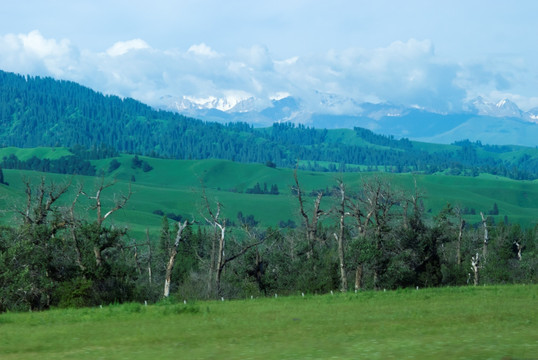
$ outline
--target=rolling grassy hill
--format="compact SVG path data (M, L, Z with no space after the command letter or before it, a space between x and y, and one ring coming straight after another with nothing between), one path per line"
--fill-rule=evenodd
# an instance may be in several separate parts
M123 154L115 158L122 165L111 173L106 174L105 182L116 180L116 184L102 195L110 201L119 194L126 194L131 183L132 196L127 206L113 216L112 222L128 226L135 235L141 237L146 227L152 231L158 231L163 217L156 212L179 214L187 218L202 219L200 215L203 207L202 196L202 183L210 200L223 203L223 216L237 222L237 214L240 210L244 215L252 215L263 226L278 226L280 221L292 220L300 224L297 199L292 195L291 189L294 183L292 169L273 168L260 164L244 164L222 160L174 160L140 157L154 168L150 172L131 168L133 155ZM343 179L349 191L358 191L367 178L375 176L385 177L397 189L411 193L415 181L425 195L424 204L426 212L431 216L435 215L448 203L462 207L476 210L476 215L466 215L468 221L475 224L480 220L480 211L487 212L497 203L500 215L494 217L497 222L507 216L510 222L532 227L538 223L538 181L518 181L486 174L475 177L451 176L440 174L427 175L419 174L347 173L298 172L301 185L306 192L329 188L337 184L337 179ZM13 220L12 208L24 206L24 189L23 178L31 179L35 183L43 176L56 183L70 181L74 184L83 184L86 192L91 193L101 179L97 177L71 176L30 171L4 169L4 178L10 185L0 185L1 222L6 223ZM5 148L0 151L0 157L12 151L20 157L42 156L47 157L64 155L70 151L63 148L18 149L14 148ZM250 194L246 192L257 184L270 186L277 185L280 195ZM98 171L106 172L112 159L92 160ZM79 209L80 215L92 219L93 214L88 205L81 202ZM330 208L332 200L326 197L321 205L324 210ZM66 194L64 201L69 202L73 195Z

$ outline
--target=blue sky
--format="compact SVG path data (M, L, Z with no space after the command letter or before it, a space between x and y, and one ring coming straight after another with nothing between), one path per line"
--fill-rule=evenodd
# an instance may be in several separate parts
M288 94L310 99L312 108L318 106L315 94L323 93L349 97L357 101L387 101L445 111L458 110L466 100L481 96L493 102L507 97L526 110L538 106L538 22L534 19L538 13L538 1L459 0L449 1L299 1L220 1L214 0L182 1L21 0L2 4L0 15L0 69L32 75L44 75L76 81L102 92L134 97L150 104L159 104L163 96L201 98L246 98L252 96L262 102Z

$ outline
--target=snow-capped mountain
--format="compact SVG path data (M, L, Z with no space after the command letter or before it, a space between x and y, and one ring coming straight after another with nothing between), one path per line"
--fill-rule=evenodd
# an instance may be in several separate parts
M177 98L170 96L162 97L161 100L162 105L160 107L182 113L186 113L190 115L196 115L197 112L205 110L213 109L225 112L237 112L241 113L244 112L257 111L261 110L267 106L268 102L251 96L239 94L240 95L228 95L220 98L213 96L203 98L199 98L191 96L184 96Z
M160 107L204 120L224 123L233 122L246 122L259 127L267 127L276 122L286 122L299 123L319 128L344 128L363 127L382 134L419 140L429 140L446 143L466 139L474 141L480 140L484 143L525 145L535 147L538 143L538 107L524 113L514 102L504 98L497 102L491 102L479 97L467 102L461 112L448 114L431 111L416 107L385 103L377 103L359 102L352 98L319 92L315 92L307 99L290 96L280 96L267 99L260 99L248 94L230 94L220 97L197 98L188 96L177 98L171 96L162 98Z
M523 118L524 112L513 102L507 99L503 99L495 103L489 102L481 97L477 97L469 102L467 105L468 110L479 115L491 116L496 117L502 117Z
M533 122L538 124L538 107L537 107L530 109L526 114L527 116L529 121Z

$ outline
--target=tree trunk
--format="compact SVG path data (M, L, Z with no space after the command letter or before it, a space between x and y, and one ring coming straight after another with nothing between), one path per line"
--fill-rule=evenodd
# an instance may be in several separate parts
M460 223L457 246L457 261L458 269L461 265L461 243L463 234L463 230L465 225L465 220L462 219Z
M484 262L487 256L487 251L489 236L488 238L487 220L482 212L480 212L481 217L484 230L484 234L483 253Z
M171 281L171 276L172 272L175 262L178 251L179 244L182 239L182 232L186 227L188 225L188 221L183 222L185 223L178 222L178 228L175 241L173 246L170 250L170 256L169 260L167 264L165 278L164 290L163 297L169 297Z
M313 255L314 243L317 237L317 226L319 219L323 214L323 212L320 208L321 201L323 196L323 192L321 190L318 194L316 199L314 203L314 207L311 220L307 214L306 214L303 202L302 191L298 180L297 171L297 166L294 173L294 179L296 184L297 192L297 196L299 203L301 216L303 217L305 225L306 233L306 239L309 247L309 251L307 253L307 258L310 259Z
M362 283L363 266L364 265L360 264L356 267L355 276L355 289L356 291L360 290Z
M213 294L212 295L213 287L213 277L215 272L216 242L216 229L212 238L212 243L211 248L210 259L207 288L207 293L210 298Z
M163 296L166 297L164 298L169 297L171 281L171 276L173 268L175 263L175 259L177 254L177 250L174 246L171 251L169 260L167 264L166 271L164 288L164 292Z
M99 267L100 267L102 263L102 259L101 250L98 246L94 246L93 251L94 251L94 255L96 260L96 266Z
M471 258L471 269L473 270L474 274L474 286L477 286L479 283L479 255L477 252L475 256Z
M146 230L146 236L148 248L148 281L150 286L152 283L152 255L151 244L149 236L149 231L147 227Z
M340 292L346 292L348 287L347 280L347 276L345 266L345 259L343 237L344 237L345 215L345 188L343 182L339 183L341 199L340 204L339 235L334 234L336 238L338 244L338 248L339 262L341 283Z
M221 283L221 277L225 262L225 256L224 252L225 248L225 234L226 226L216 223L220 230L219 247L216 276L216 293L217 297L221 295L221 291L220 287Z
M338 248L340 264L340 268L341 286L341 292L346 292L348 287L347 280L347 276L345 268L344 259L343 243L342 238L338 238Z

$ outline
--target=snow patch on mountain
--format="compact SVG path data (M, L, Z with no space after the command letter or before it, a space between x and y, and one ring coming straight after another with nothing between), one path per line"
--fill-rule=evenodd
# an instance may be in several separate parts
M496 103L488 101L481 97L477 97L465 105L467 105L465 109L469 111L478 115L490 116L495 117L501 117L524 118L524 113L519 108L516 104L508 99L502 99Z
M259 111L270 105L268 100L264 101L255 97L248 93L244 92L229 92L221 97L212 96L204 97L198 97L185 95L178 98L171 96L167 96L161 97L161 102L164 109L176 111L182 113L186 113L190 115L195 115L199 111L215 109L220 111L233 113L237 112L242 113L254 111Z

